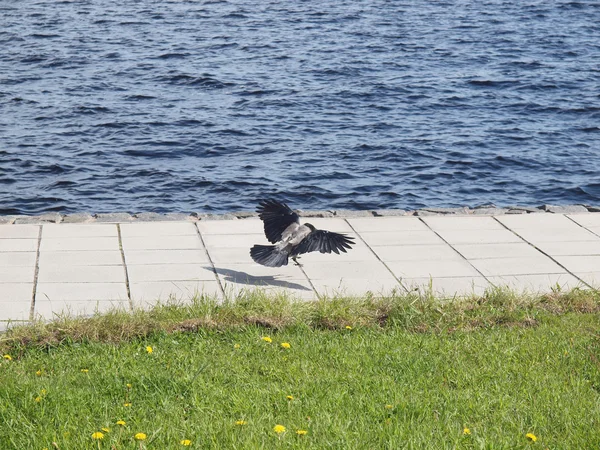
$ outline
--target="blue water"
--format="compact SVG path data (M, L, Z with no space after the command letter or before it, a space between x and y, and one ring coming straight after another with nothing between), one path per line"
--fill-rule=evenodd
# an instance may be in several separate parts
M224 211L253 209L258 199L274 195L299 208L414 208L429 206L600 203L600 5L598 1L535 0L427 1L423 0L217 1L30 1L0 0L0 214L37 214L46 212L169 211Z

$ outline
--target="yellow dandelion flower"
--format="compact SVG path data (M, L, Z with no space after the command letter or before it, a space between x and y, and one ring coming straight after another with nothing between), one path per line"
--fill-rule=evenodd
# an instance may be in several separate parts
M348 330L352 330L352 327L348 325L344 327Z
M294 398L292 395L288 395L287 397L286 395L287 400L291 401L295 399Z
M463 430L463 435L471 435L471 432L469 428L465 427Z
M180 441L180 444L184 446L190 446L192 442L192 441L188 439L185 439Z
M296 431L296 434L302 436L306 435L308 433L307 430L304 430L300 429Z
M266 336L262 337L262 340L268 343L271 343L272 341L272 340L269 336Z
M131 407L132 404L129 402L127 402L122 406L127 407Z
M4 356L3 354L3 358L6 360L11 361L12 359L12 358L9 354L5 354Z
M235 425L242 426L247 424L248 423L244 420L239 420L235 422Z
M37 370L36 372L36 376L41 376L42 374L42 370Z
M102 440L104 438L104 434L101 432L94 432L92 435L92 439L97 440Z
M89 369L85 368L80 370L82 371L80 372L84 373L88 373L89 371Z
M527 433L526 436L526 438L533 442L535 442L537 441L537 437L532 433Z
M132 387L133 386L129 383L126 384L127 389L131 389Z
M238 343L234 344L234 349L239 349L241 347L240 344L236 344Z
M285 349L290 349L291 347L292 346L288 343L287 342L283 342L282 344L281 342L281 347Z
M40 403L42 401L42 397L41 396L37 396L34 400L36 401L34 402Z
M109 433L110 431L111 430L107 427L104 427L100 429L106 433Z
M136 433L134 436L135 439L141 441L146 440L147 436L145 433L143 433L139 432L140 433Z
M151 346L147 346L146 348L146 352L149 354L151 354L153 352L153 348Z
M118 420L117 422L116 420L116 424L121 426L125 426L126 424L126 422L122 420Z
M276 424L278 425L274 426L273 431L278 434L281 434L285 432L286 430L286 428L282 425Z
M387 409L392 409L393 407L394 406L390 404L386 404L385 407Z

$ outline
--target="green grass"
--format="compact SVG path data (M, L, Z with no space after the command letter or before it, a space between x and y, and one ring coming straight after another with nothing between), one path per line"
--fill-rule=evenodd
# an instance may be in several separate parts
M0 337L0 351L13 359L0 361L0 449L47 449L310 448L319 449L476 448L497 449L533 448L598 448L600 441L600 295L595 291L575 291L539 297L524 296L504 291L490 291L484 297L448 302L413 295L300 303L256 293L224 306L204 298L188 306L167 305L133 314L114 313L83 320L64 318L52 323L14 329ZM107 427L103 441L94 441L91 434ZM133 436L140 431L148 436L144 442L136 442ZM287 432L277 436L272 427L284 425ZM189 448L179 444L184 438L193 441ZM533 433L538 441L527 440L526 433ZM296 430L307 430L303 437Z

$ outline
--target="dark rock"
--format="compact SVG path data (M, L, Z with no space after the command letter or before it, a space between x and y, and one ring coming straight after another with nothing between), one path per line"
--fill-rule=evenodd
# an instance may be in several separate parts
M373 215L377 217L398 216L402 216L407 215L407 211L402 209L387 209L383 210L376 210L372 211Z
M57 213L48 213L50 214L45 214L38 216L16 216L14 223L17 224L33 224L56 223L60 223L62 220L62 216Z
M425 212L432 213L438 215L456 215L460 214L462 215L472 213L468 207L461 207L459 208L422 208L417 211L417 215L425 215L421 212Z
M0 216L0 224L11 224L14 222L15 218L14 216Z
M189 214L187 213L167 213L165 214L164 215L164 220L171 221L197 221L198 217L196 213Z
M240 219L248 218L253 217L257 217L259 213L247 211L239 211L241 212L237 212L231 213L235 216Z
M87 213L77 213L73 214L64 215L62 223L86 223L93 222L94 218L91 214Z
M331 210L333 211L329 211L333 214L334 217L346 217L350 218L355 217L373 217L373 213L371 211L365 210Z
M100 214L95 214L94 217L98 222L116 223L119 222L130 222L134 220L134 219L130 214L126 213L102 213Z
M549 212L557 214L586 213L590 211L587 208L581 205L567 205L563 206L547 205L543 205L543 210Z
M239 220L237 219L239 218L234 215L229 213L227 214L208 214L198 213L198 219L201 220Z
M151 212L141 212L143 213L138 213L133 215L134 218L139 220L142 221L146 221L150 222L155 221L164 221L165 219L164 215L159 213Z
M472 213L475 215L501 215L505 214L509 211L508 210L503 208L498 208L495 207L491 208L478 208L473 210Z
M334 217L333 213L329 211L307 210L296 210L297 213L302 217L315 217L319 218L328 217Z

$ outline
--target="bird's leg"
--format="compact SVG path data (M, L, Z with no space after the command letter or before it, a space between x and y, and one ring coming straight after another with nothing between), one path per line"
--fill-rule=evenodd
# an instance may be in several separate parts
M296 265L300 267L302 267L302 264L297 261L299 260L296 260L300 257L298 256L292 256L292 259L295 264Z

